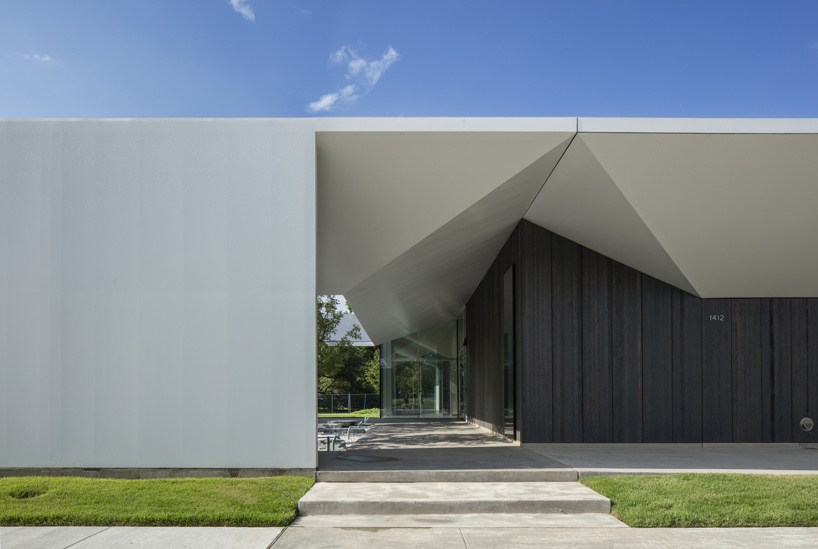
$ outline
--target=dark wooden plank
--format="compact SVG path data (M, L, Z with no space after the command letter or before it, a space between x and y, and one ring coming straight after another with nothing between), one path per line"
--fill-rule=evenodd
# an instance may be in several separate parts
M611 260L584 247L582 254L582 333L583 441L590 443L612 442L612 389L611 316Z
M674 329L673 335L673 441L681 443L693 443L702 441L702 383L701 352L702 332L701 315L702 299L674 287L673 312Z
M552 364L553 386L553 420L554 442L582 442L582 377L580 305L581 273L580 245L554 234L552 240L552 308L553 360Z
M798 425L802 417L809 417L809 373L807 303L807 299L791 299L791 397L792 415L790 421L790 426L793 442L805 442L809 440L808 434L803 432Z
M807 411L813 422L818 423L818 299L811 298L807 300L807 350L808 354L807 361ZM818 428L814 428L809 433L805 433L804 436L808 442L818 442Z
M808 385L807 389L808 397L808 417L812 418L814 422L818 423L818 299L810 297L807 301L808 373ZM808 442L818 442L818 428L814 428L811 432L803 434Z
M792 442L792 436L791 422L792 416L791 335L792 326L791 299L771 299L770 304L770 329L769 340L770 354L769 381L769 407L766 411L770 417L770 437L772 442Z
M729 299L705 299L702 303L702 358L703 442L732 442L732 410L731 319L732 307Z
M732 369L733 442L759 442L762 437L761 361L761 308L759 299L732 299Z
M641 365L641 299L640 276L637 271L618 262L613 262L612 269L612 417L612 442L630 443L641 442L642 426Z
M521 381L519 396L521 394L523 425L520 441L530 443L553 442L552 415L552 348L551 309L551 232L523 220L520 226L520 258L519 327L518 331L520 335L519 349Z
M761 442L773 442L773 428L772 423L773 413L772 390L773 373L772 334L772 299L760 299L761 315L761 398L762 422Z
M642 394L643 416L643 443L671 442L673 429L672 418L672 336L671 309L671 287L667 284L647 275L642 275Z

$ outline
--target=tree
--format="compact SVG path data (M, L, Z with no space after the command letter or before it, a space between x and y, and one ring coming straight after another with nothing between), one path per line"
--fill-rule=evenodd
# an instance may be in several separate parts
M356 324L340 337L337 342L329 343L345 314L352 312L349 308L343 309L339 308L339 300L332 296L318 296L316 300L317 328L317 359L318 391L324 393L379 393L380 373L380 356L378 347L355 347L351 340L361 337L361 328Z

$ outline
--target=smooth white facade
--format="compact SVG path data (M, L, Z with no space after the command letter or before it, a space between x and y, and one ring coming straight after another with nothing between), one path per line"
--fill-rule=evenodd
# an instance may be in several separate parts
M172 120L0 121L0 467L158 467L315 468L315 132L296 120L253 120Z

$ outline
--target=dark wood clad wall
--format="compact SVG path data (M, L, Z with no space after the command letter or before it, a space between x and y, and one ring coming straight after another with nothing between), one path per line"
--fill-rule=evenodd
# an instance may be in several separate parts
M677 288L672 288L672 301L673 343L672 349L673 357L672 371L673 383L673 431L672 442L702 442L702 369L701 365L702 349L702 300Z
M502 431L502 275L510 265L515 265L517 346L517 429L522 442L818 442L818 428L807 434L797 426L802 417L818 418L818 299L700 299L523 220L513 234L467 304L469 415Z
M487 428L502 434L504 430L504 393L502 327L503 295L503 275L509 267L518 263L519 248L517 244L519 230L515 230L466 304L467 368L467 395L466 402L468 418ZM517 407L518 430L524 418L521 410L522 400L518 397L515 403ZM518 329L516 340L518 356L522 338ZM520 270L515 268L515 283L519 289ZM523 380L517 375L517 395L521 392L520 386ZM514 293L517 300L516 310L519 316L519 292Z
M641 340L641 282L639 272L620 263L613 262L612 269L612 396L613 412L612 416L613 442L624 443L642 442L642 363ZM532 368L536 365L529 363Z

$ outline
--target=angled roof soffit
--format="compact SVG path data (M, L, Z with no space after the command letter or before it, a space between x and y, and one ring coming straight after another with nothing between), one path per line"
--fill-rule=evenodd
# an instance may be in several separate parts
M689 134L605 133L581 134L582 140L663 248L701 297L818 297L818 216L815 212L818 201L818 133L793 133L719 134ZM796 121L795 128L817 127L814 121Z
M373 341L384 341L453 319L471 295L563 153L572 136L567 136L562 142L437 230L344 295L361 320Z
M484 132L318 132L318 269L319 293L344 293L375 343L429 327L454 316L473 291L521 217L641 271L701 297L818 297L818 216L814 212L818 199L818 120L735 120L577 119L578 132L491 132L487 125Z
M573 134L565 131L521 132L514 131L480 132L459 131L451 132L372 132L317 132L317 285L319 294L344 294L441 227Z
M573 141L543 188L525 215L525 219L618 261L694 294L697 292L599 162L589 148L580 133Z

